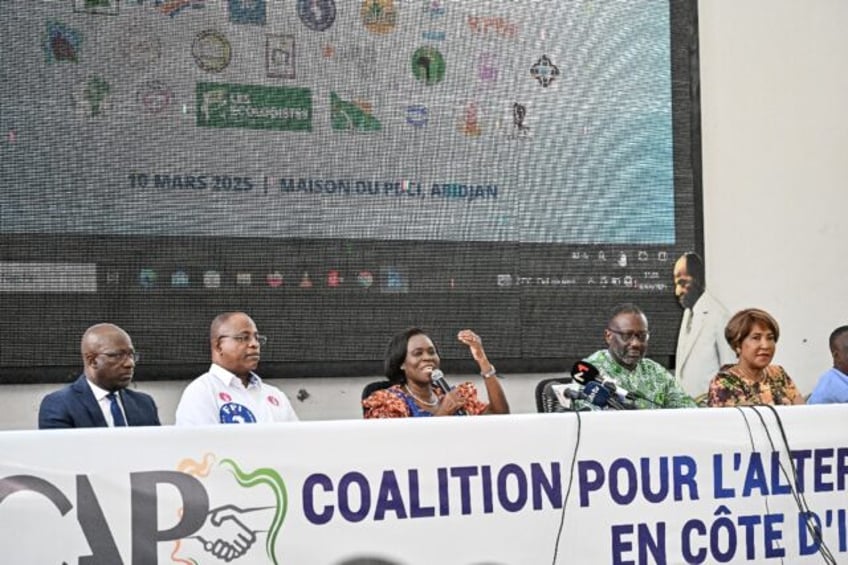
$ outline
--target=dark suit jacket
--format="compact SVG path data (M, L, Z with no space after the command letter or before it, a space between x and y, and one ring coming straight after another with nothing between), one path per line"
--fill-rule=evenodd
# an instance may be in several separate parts
M62 428L107 427L107 423L84 374L73 383L44 397L39 408L39 429ZM157 408L153 399L149 395L124 388L120 393L128 425L133 426L147 426L160 425Z

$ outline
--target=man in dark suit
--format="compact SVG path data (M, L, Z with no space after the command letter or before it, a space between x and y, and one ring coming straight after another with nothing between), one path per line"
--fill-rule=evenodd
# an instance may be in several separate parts
M126 389L131 382L138 355L135 351L130 336L117 325L102 323L90 327L84 334L81 341L81 351L84 368L83 374L73 383L44 397L39 408L39 429L60 428L142 426L160 425L157 408L150 395Z

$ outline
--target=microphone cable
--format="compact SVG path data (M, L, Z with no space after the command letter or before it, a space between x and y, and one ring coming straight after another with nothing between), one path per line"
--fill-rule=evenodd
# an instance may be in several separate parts
M752 431L750 423L746 414L742 407L738 406L733 406L741 415L746 427L748 436L750 443L752 453L756 452L757 450ZM771 512L769 504L768 497L765 497L764 500L766 511L769 515ZM782 556L780 560L781 565L785 562ZM766 430L767 435L769 430Z
M789 467L792 477L778 456L778 463L784 477L789 483L789 488L797 508L804 516L804 523L807 530L812 536L817 545L824 562L830 565L836 565L837 561L824 540L820 527L815 525L810 517L812 513L803 491L798 490L798 478L797 469L792 459L792 453L781 417L773 405L765 404L759 404L747 407L756 414L768 439L772 452L778 452L774 440L760 408L765 408L771 412L780 432L783 446L789 459ZM749 432L753 446L753 437L749 427ZM742 411L742 407L737 407L738 410Z
M813 524L810 515L812 513L803 491L798 490L798 477L797 470L791 456L792 452L781 417L774 406L766 404L751 407L761 421L773 450L775 449L773 440L763 417L758 408L763 407L769 410L775 418L783 445L789 458L789 467L792 473L790 488L799 511L803 512L805 517L804 521L807 529L817 544L818 550L826 564L836 565L837 561L825 541L820 527ZM780 467L786 479L790 480L787 472L781 463Z
M564 525L566 514L567 505L572 488L578 451L580 444L582 428L582 422L579 410L574 410L577 420L576 437L572 455L571 463L568 476L568 481L565 494L563 500L561 513L553 551L552 565L556 565L557 561L558 551L564 529Z

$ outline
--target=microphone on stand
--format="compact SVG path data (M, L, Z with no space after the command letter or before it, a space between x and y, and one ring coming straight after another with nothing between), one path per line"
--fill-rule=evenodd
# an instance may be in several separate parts
M585 361L578 361L572 368L572 377L578 382L585 385L591 382L595 382L603 386L616 396L621 409L635 409L636 407L633 401L638 399L646 401L655 405L655 403L640 393L629 391L620 386L616 380L606 375L601 374L599 370L593 365Z
M431 382L441 390L444 394L448 394L452 389L450 385L447 382L442 371L438 369L433 369L431 375ZM460 415L464 416L467 413L462 409L458 409L455 413L455 415Z
M567 384L555 384L551 385L551 390L555 395L560 407L570 411L583 410L589 410L589 406L584 406L580 409L574 403L574 401L581 400L586 401L587 397L584 391L584 387L575 381Z
M623 409L623 406L612 396L607 388L595 381L591 381L584 386L584 393L586 396L586 401L596 406L603 408L609 408L617 410Z

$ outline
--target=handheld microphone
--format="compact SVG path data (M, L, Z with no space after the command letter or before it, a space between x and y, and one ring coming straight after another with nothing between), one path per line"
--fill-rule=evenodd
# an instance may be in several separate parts
M447 382L442 371L438 369L434 369L431 373L431 382L441 390L444 394L448 394L452 389L450 385ZM462 409L458 409L455 413L455 415L466 415L466 412Z

